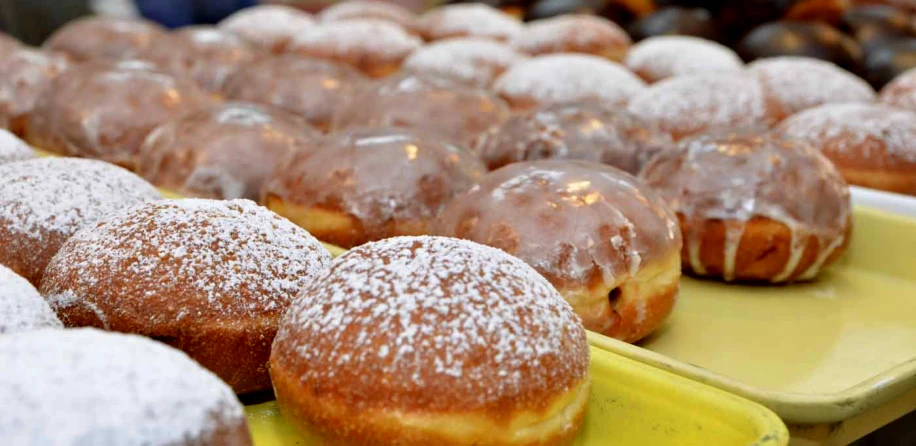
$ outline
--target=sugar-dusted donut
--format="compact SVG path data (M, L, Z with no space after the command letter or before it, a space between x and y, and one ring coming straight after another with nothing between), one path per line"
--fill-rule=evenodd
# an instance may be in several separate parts
M527 58L507 44L479 37L445 39L434 42L415 51L403 62L406 71L422 75L442 77L467 85L480 88L488 88L495 79L514 64Z
M48 328L61 328L62 324L48 304L31 283L5 266L0 265L0 316L0 336L10 333Z
M431 41L457 37L478 37L501 41L507 41L523 30L523 25L518 19L500 10L481 3L471 3L469 4L454 4L435 8L424 14L420 20L421 33L426 40Z
M625 66L650 83L673 77L689 75L738 73L742 71L744 64L737 54L729 48L713 41L691 36L671 36L666 35L647 38L634 45L626 55Z
M892 106L905 109L916 112L916 67L899 75L881 89L879 98L882 103Z
M46 93L53 81L71 65L63 55L34 50L26 48L22 48L11 51L0 57L0 125L4 126L15 134L24 135L27 120L35 108L40 96Z
M325 22L359 19L374 19L391 22L403 28L411 34L416 35L420 34L418 18L413 12L395 3L375 0L348 0L335 3L322 10L318 15L318 19Z
M36 155L33 149L26 143L7 130L0 129L0 164L18 161L33 159Z
M261 5L241 10L222 20L217 26L222 29L237 34L265 50L276 53L281 53L295 36L316 26L314 19L307 13L292 7L281 5Z
M618 61L623 59L632 42L628 34L615 23L602 17L582 14L568 14L545 19L536 20L528 23L522 31L514 35L510 42L515 49L529 55L540 55L554 53L583 53L595 55Z
M74 61L81 62L92 60L105 60L112 61L130 59L135 59L152 46L162 44L167 31L156 23L140 19L128 19L99 16L91 16L71 21L56 31L44 42L44 49L64 54Z

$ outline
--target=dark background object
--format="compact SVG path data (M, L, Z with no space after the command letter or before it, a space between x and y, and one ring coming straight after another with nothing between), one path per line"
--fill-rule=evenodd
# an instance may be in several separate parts
M884 5L868 5L849 8L843 16L840 25L842 30L854 36L859 42L866 54L875 47L900 38L911 37L916 37L916 32L911 15L899 9Z
M910 68L916 67L916 38L905 38L878 45L869 53L865 61L864 76L877 90L895 77Z
M594 14L604 8L604 2L600 0L540 0L533 3L525 12L524 19L527 21L553 17L558 15L572 13L581 13Z
M863 53L857 42L830 25L821 23L785 22L772 22L757 27L741 40L735 48L741 57L748 62L761 58L787 55L812 57L832 62L854 73L862 73Z
M39 45L52 33L58 28L68 22L91 12L88 0L0 0L0 30L17 38L30 45Z
M719 40L721 36L712 15L708 10L701 8L667 7L634 22L626 29L635 42L650 37L660 35L688 35L700 37L712 40Z

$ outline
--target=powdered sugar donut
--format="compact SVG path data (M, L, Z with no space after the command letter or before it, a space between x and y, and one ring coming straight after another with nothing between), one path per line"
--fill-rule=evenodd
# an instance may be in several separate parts
M44 42L44 49L65 54L74 61L80 62L97 59L112 61L136 58L152 46L161 43L161 39L167 34L165 29L151 21L97 16L91 16L70 22L59 29Z
M251 446L251 442L243 407L229 387L179 351L141 337L104 332L90 329L73 330L44 330L0 336L0 361L5 365L0 372L0 399L17 402L0 407L0 437L11 444L36 444L58 446L79 444L120 445L171 445L186 446L212 444L231 446Z
M553 53L583 53L595 55L618 61L622 59L632 42L626 32L613 22L601 17L582 14L568 14L551 18L532 21L523 30L512 37L511 44L518 51L532 55L539 55Z
M322 10L318 16L320 20L326 22L359 19L374 19L391 22L403 28L411 34L416 35L420 34L418 19L411 11L397 4L378 0L348 0L338 2Z
M309 14L289 6L277 5L260 5L239 11L222 20L217 26L222 29L236 34L264 49L276 53L282 52L290 41L298 34L305 32L315 26L315 22Z
M643 81L620 65L596 56L581 54L554 54L534 58L515 64L494 82L494 91L504 99L515 109L525 109L546 104L580 102L590 100L600 101L610 106L625 106L630 98L644 89L645 85Z
M5 265L37 286L41 281L47 264L57 252L62 244L78 230L94 223L101 218L129 205L160 198L159 194L151 185L135 175L116 166L98 161L63 158L45 158L0 165L0 239L5 240L0 246L0 264Z
M0 58L0 125L4 125L14 133L18 135L23 135L28 117L33 112L39 97L47 92L53 80L70 67L65 56L24 48L14 50Z
M48 266L41 291L67 326L91 326L152 337L182 350L226 381L238 394L269 389L270 382L266 367L271 343L282 315L295 295L329 264L331 256L312 236L288 221L247 200L226 201L186 199L182 200L162 200L132 207L74 235Z
M61 328L62 324L45 300L38 292L33 285L23 278L4 266L0 264L0 335L17 332L34 330L44 328Z
M403 62L406 71L423 75L446 78L462 84L480 88L488 88L492 82L512 65L526 58L506 44L483 38L470 37L448 39L434 42L417 50Z
M35 157L35 152L30 146L8 131L0 128L0 164L27 160Z
M14 50L22 45L17 39L4 33L0 32L0 52L6 53Z
M306 288L285 317L273 347L270 371L282 412L297 428L332 444L469 445L570 445L582 423L589 393L588 346L581 322L548 282L521 261L501 251L466 241L439 237L400 237L360 246L338 258L320 279Z
M677 76L723 73L739 73L743 67L743 63L737 54L730 48L709 40L690 36L654 36L641 41L632 47L626 57L626 66L648 82L654 82Z
M896 107L910 110L911 111L916 111L916 67L899 75L893 80L880 90L880 101L885 104Z
M478 37L501 41L507 41L523 30L523 24L517 19L493 7L479 3L470 3L468 4L453 4L432 9L421 17L420 25L423 36L426 40L431 41L455 37Z

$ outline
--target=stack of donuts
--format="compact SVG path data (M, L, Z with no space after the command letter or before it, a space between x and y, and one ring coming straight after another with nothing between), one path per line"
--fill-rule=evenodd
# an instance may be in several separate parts
M585 329L634 343L656 332L675 308L682 272L719 280L778 284L813 279L843 255L852 233L848 183L916 195L916 73L906 73L879 93L854 75L828 62L797 57L763 59L748 65L723 45L695 37L653 37L634 44L623 29L603 17L568 15L525 23L492 7L459 3L418 15L390 4L358 0L337 4L315 16L277 5L243 10L218 25L168 31L145 21L91 17L64 26L40 50L12 42L0 47L0 141L0 363L0 398L23 402L0 412L0 436L17 444L251 444L239 398L273 391L286 418L305 434L332 444L569 444L583 422L590 383ZM333 260L328 245L350 250Z

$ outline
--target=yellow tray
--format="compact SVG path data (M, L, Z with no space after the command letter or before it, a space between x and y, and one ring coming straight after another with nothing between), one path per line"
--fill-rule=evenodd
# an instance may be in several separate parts
M752 445L767 446L787 445L789 437L786 427L774 413L755 403L722 391L593 347L591 353L592 390L584 427L575 444L608 446L615 445L683 445ZM246 407L255 446L308 445L283 418L274 401Z
M593 345L751 399L772 409L788 423L795 443L804 444L804 440L832 444L846 444L916 409L916 220L865 208L856 208L853 240L845 258L815 283L780 286L742 286L685 278L677 307L662 329L636 347L598 335L590 337Z

